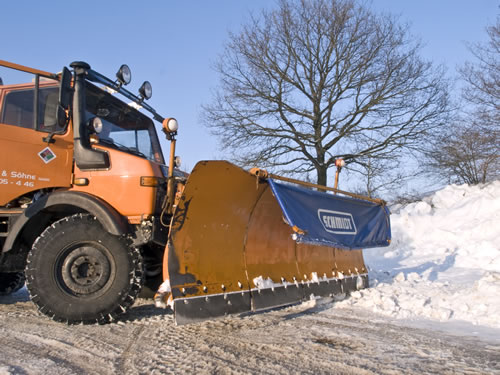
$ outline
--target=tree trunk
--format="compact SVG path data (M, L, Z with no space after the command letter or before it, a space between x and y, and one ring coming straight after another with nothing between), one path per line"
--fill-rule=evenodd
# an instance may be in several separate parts
M327 167L325 166L318 166L320 167L316 167L317 173L317 183L318 185L327 186Z

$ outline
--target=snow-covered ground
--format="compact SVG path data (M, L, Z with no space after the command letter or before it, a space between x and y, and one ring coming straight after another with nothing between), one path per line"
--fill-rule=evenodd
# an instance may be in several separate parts
M389 248L365 250L365 259L370 268L372 287L355 293L340 302L325 298L263 313L230 316L217 320L176 327L171 311L155 308L152 300L139 298L122 320L108 325L70 326L52 321L37 312L25 288L9 296L0 297L0 374L175 374L182 373L205 374L222 373L303 374L397 374L416 373L449 374L500 374L500 181L482 187L450 186L419 202L403 207L394 207L392 216L393 242Z
M443 322L462 322L500 329L500 180L483 186L451 185L418 202L402 207L392 207L391 223L393 241L389 247L364 251L365 260L370 270L371 288L353 293L350 298L336 304L335 308L357 307L399 319L413 320L423 318Z

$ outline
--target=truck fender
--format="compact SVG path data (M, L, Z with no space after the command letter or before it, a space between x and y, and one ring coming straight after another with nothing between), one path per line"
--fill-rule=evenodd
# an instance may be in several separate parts
M12 226L8 236L3 246L2 253L10 251L13 247L18 236L29 222L43 211L48 211L55 212L60 205L62 210L72 208L77 209L72 213L85 211L94 216L108 232L114 235L122 235L128 233L128 223L126 218L117 212L114 208L104 201L95 196L81 192L62 191L46 195L40 198L33 203L20 215Z

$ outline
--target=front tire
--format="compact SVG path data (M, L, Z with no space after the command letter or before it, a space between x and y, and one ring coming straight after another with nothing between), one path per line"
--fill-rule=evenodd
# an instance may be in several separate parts
M59 220L46 229L36 240L27 258L26 277L26 284L32 300L41 312L55 320L73 324L82 323L87 324L98 323L102 324L112 321L130 307L139 293L144 280L142 257L138 249L130 245L126 238L112 235L105 230L94 216L82 214L77 214Z
M24 286L25 282L24 272L16 272L8 273L0 272L0 296L4 296L12 294L20 289Z

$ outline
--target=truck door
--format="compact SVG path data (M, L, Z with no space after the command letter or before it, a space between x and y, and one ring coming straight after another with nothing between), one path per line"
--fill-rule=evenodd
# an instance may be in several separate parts
M5 205L12 200L33 191L45 188L62 187L67 187L71 185L73 150L73 142L72 133L68 127L59 129L56 123L56 113L58 102L58 86L40 87L38 95L38 126L34 126L34 101L35 91L33 85L17 85L0 91L0 205ZM56 131L51 140L48 136Z

